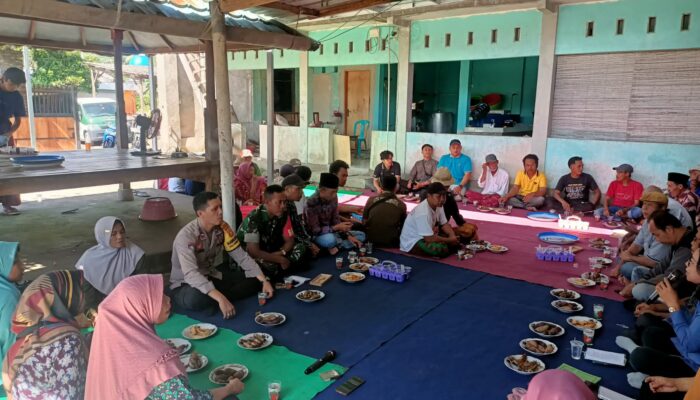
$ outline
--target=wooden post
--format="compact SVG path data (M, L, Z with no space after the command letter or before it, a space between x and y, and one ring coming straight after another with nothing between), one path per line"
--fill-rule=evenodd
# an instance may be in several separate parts
M213 42L207 41L205 48L205 82L206 86L205 101L205 151L207 159L211 161L219 160L218 132L217 127L217 111L215 77L214 58L214 53Z
M212 31L213 53L216 96L218 141L220 164L221 191L224 219L230 226L235 227L235 214L234 209L235 195L233 183L233 157L231 127L230 98L227 59L225 23L224 17L219 7L219 1L214 1L209 3Z
M154 63L155 59L152 54L147 57L149 61L148 68L149 84L150 104L151 114L156 108L156 87L154 67ZM157 143L158 134L152 138L152 149L156 152L158 149L158 141Z
M275 120L274 97L274 55L272 50L268 50L267 53L267 176L268 182L273 182L274 176L274 128Z
M112 36L114 51L114 67L115 75L114 75L116 99L117 117L116 123L117 133L117 141L119 149L128 149L129 143L127 122L125 110L123 81L122 64L122 49L123 31L119 30L112 30Z

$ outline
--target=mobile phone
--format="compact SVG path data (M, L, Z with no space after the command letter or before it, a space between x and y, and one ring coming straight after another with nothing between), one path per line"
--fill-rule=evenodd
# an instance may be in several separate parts
M347 396L360 386L366 381L358 377L352 377L347 381L343 383L336 388L336 392L342 395Z
M363 221L363 216L357 213L353 213L352 212L351 217L354 218L359 221Z

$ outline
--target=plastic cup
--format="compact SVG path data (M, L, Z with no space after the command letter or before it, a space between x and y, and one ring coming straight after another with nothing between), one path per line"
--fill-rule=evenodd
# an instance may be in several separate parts
M594 217L595 221L598 222L600 221L601 217L599 214L595 214Z
M292 289L293 285L293 279L290 277L285 277L284 280L285 288L289 290L290 289ZM342 257L341 260L342 262Z
M603 319L604 311L604 305L602 304L594 304L593 308L593 312L594 318L598 320L602 320Z
M262 306L266 304L267 296L265 292L259 292L258 297L259 305Z
M371 242L367 242L365 246L366 248L367 254L371 255L373 251L373 244Z
M349 263L355 263L357 258L357 252L353 251L349 251L351 252L348 252L348 259Z
M580 341L576 340L572 340L571 342L570 340L571 350L571 357L575 360L579 360L581 359L584 343Z
M457 256L458 260L464 260L466 252L464 251L466 250L460 250L457 252Z
M340 270L343 268L343 258L341 257L337 257L335 261L336 263L336 267L339 271Z
M361 247L359 250L359 253L360 257L364 257L366 254L366 249L365 247Z
M273 381L268 383L268 390L269 400L278 400L280 399L281 387L281 382L277 381Z
M584 329L583 332L583 343L589 346L593 344L593 339L595 334L595 330L591 329Z

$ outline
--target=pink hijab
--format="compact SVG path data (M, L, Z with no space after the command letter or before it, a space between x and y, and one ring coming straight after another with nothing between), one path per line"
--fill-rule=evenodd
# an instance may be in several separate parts
M137 275L123 280L100 305L89 358L85 395L85 400L114 399L135 399L142 400L147 397L156 386L172 378L185 373L185 369L179 359L178 351L172 348L156 335L154 325L162 307L164 283L162 275Z
M595 400L598 398L594 394L579 377L568 371L554 369L544 371L535 376L530 382L527 393L521 400Z

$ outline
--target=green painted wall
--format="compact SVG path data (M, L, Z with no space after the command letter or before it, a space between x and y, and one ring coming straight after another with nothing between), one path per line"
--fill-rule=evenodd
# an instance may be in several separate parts
M391 64L391 73L387 74L387 65L379 65L377 70L374 97L378 101L374 101L373 120L373 130L387 130L387 83L390 77L390 90L389 94L391 101L389 111L389 130L394 130L395 124L397 80L397 64Z
M381 47L382 39L387 39L395 28L388 26L377 26L375 27L360 27L353 29L347 29L324 31L314 31L309 33L310 37L321 42L323 46L323 54L318 50L309 54L309 63L311 67L334 66L344 66L397 63L398 44L395 39L387 40L387 45L383 51ZM349 45L352 41L353 45L353 52L349 53ZM370 38L373 32L378 34L378 38ZM338 52L334 54L334 49L336 42L338 46ZM366 48L366 40L369 40L369 49Z
M501 109L510 110L516 114L521 114L524 123L532 124L534 108L537 77L538 57L515 58L491 60L479 60L471 62L470 91L470 96L481 96L496 92L503 96L503 102ZM517 93L516 97L511 95Z
M419 63L414 66L413 102L418 102L422 100L424 104L421 116L425 128L429 122L429 117L432 112L451 112L455 121L458 117L459 90L460 70L460 62L453 62Z
M559 14L556 53L560 55L628 51L700 48L700 0L621 0L620 1L589 4L561 5ZM690 30L681 31L681 19L683 13L691 13ZM656 26L655 33L647 33L648 17L656 17ZM593 36L586 38L586 24L590 21L594 22ZM621 35L616 35L617 19L624 19L624 29Z
M267 119L267 80L266 71L262 70L253 70L253 121L263 121ZM294 101L293 106L295 111L298 111L299 99L299 78L298 69L295 69L295 75ZM233 97L235 94L231 93Z
M426 62L468 60L532 56L539 55L539 48L541 25L541 16L537 10L496 14L476 15L467 17L413 22L411 29L411 47L410 60L415 63ZM520 27L520 38L519 42L514 42L514 31L516 27ZM493 29L497 30L497 43L491 43L491 33ZM450 47L445 47L445 36L448 32L451 36ZM473 32L473 44L467 45L468 32ZM430 37L428 49L425 46L425 35Z

